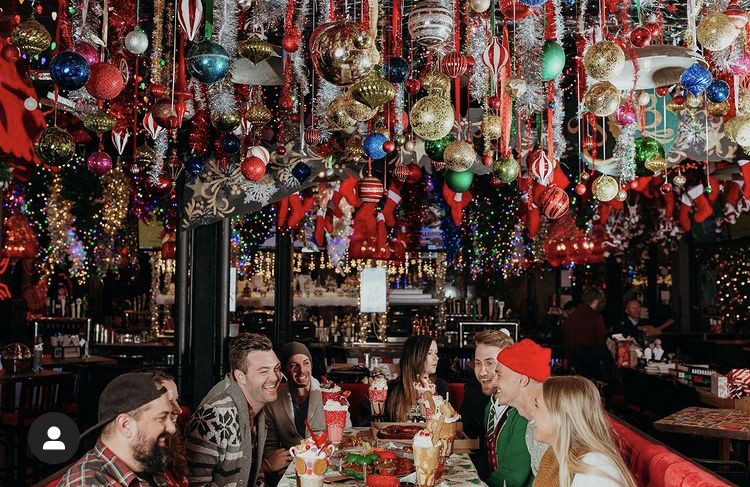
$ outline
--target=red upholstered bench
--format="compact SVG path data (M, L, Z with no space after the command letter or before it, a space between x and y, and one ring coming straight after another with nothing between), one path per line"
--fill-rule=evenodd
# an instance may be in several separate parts
M634 428L615 418L610 415L610 422L616 437L619 441L620 451L634 476L638 485L644 487L723 487L732 485L701 466L678 454Z

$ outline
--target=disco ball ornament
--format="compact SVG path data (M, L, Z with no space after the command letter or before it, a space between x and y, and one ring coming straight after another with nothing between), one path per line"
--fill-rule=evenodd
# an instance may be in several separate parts
M692 94L697 97L712 83L712 74L701 64L697 62L686 68L680 77L680 84Z
M448 144L444 152L444 162L446 163L446 167L452 171L461 172L470 169L476 161L477 156L472 145L468 142L464 141L455 141Z
M250 61L256 65L269 58L273 52L273 46L266 40L257 35L253 35L248 39L243 40L238 46L237 51L238 55Z
M384 68L386 75L388 81L396 84L405 82L410 74L410 67L408 63L403 57L393 56L385 63Z
M624 104L619 106L615 112L614 117L615 120L619 125L624 126L630 125L636 122L637 118L636 110L632 105L628 104Z
M500 117L496 115L486 113L483 118L481 126L482 135L486 138L490 140L494 140L498 139L501 135L502 131L502 121Z
M146 51L149 45L149 39L142 29L136 28L125 36L125 46L128 51L136 55L140 55Z
M12 29L11 36L12 43L22 52L26 53L30 57L36 56L50 47L52 40L50 34L43 25L39 23L33 15L19 24Z
M185 163L185 170L190 176L195 177L199 176L205 166L205 162L200 158L196 156L190 156Z
M568 194L562 189L556 186L550 186L540 194L541 204L540 202L539 208L542 214L547 218L553 220L558 219L565 215L568 212L570 203Z
M673 186L681 187L685 185L687 181L687 178L682 174L678 174L673 177L672 182Z
M292 175L301 183L307 180L311 174L311 168L306 163L302 162L298 162L292 169Z
M240 170L243 176L246 179L253 182L259 181L266 173L266 166L260 158L252 156L243 160L240 166Z
M449 144L455 141L455 137L451 134L449 134L444 137L436 140L429 140L424 142L425 154L433 161L444 162L444 151Z
M55 56L50 63L50 75L53 82L59 87L66 90L75 90L83 87L89 79L90 73L90 68L85 58L74 51L64 51Z
M642 91L639 95L637 100L639 105L644 107L649 105L651 101L651 98L648 92Z
M604 80L611 79L619 75L623 70L625 63L625 54L622 48L613 41L605 40L593 44L586 52L583 59L583 64L586 70L587 75L597 80Z
M564 49L554 41L546 40L543 46L542 59L542 71L541 73L543 81L549 81L554 79L561 74L565 64L565 54Z
M363 148L368 157L376 160L385 158L387 154L382 145L389 140L385 135L378 133L374 133L365 137L363 141Z
M630 36L630 41L633 46L637 48L641 48L645 47L649 45L652 39L653 35L650 28L643 26L633 29Z
M652 137L646 137L641 137L635 141L635 154L634 161L636 165L636 169L635 171L637 176L651 176L654 174L647 168L646 163L656 157L665 158L665 152L662 145L659 141Z
M444 137L451 132L455 119L454 111L450 101L443 97L430 95L422 98L415 103L411 110L410 115L412 129L415 134L425 140L436 140Z
M492 170L493 174L504 183L509 184L516 180L520 171L520 165L513 156L509 154L508 156L504 156L494 162Z
M51 126L41 132L35 143L35 151L38 157L45 163L50 166L59 166L71 160L75 153L75 144L72 136L66 131L56 126Z
M367 30L358 23L345 21L324 24L320 26L312 33L310 45L311 49L310 53L315 70L327 81L339 86L349 86L361 79L370 72L377 61L374 57L372 50L372 40Z
M707 112L712 116L718 118L726 116L730 109L730 105L729 101L725 100L725 101L718 103L707 102Z
M424 77L421 83L421 87L430 95L439 96L443 97L448 96L451 86L451 80L447 75L439 71L432 71Z
M211 84L221 80L225 77L230 68L230 58L226 50L219 44L209 40L205 40L193 45L189 51L186 58L186 66L191 76L199 82L206 84Z
M221 132L227 132L225 133L233 132L236 128L240 126L242 119L240 112L237 110L231 110L223 111L213 110L211 114L211 122L212 126Z
M84 127L100 136L105 133L111 131L116 126L116 119L101 109L97 109L97 111L84 117L83 122Z
M619 92L613 84L607 81L600 81L589 88L584 97L584 105L588 111L599 117L606 117L613 114L619 106L621 101Z
M87 167L89 171L96 175L101 176L109 172L112 168L112 159L106 152L100 151L96 151L87 158Z
M236 153L240 148L241 145L240 140L238 137L232 134L228 134L221 138L220 145L221 149L230 154Z
M393 84L385 80L376 72L372 71L352 86L351 95L353 99L365 105L371 109L377 109L394 98L395 94L395 89Z
M478 13L482 13L488 10L491 4L491 0L471 0L470 5L473 10Z
M720 12L716 12L705 16L698 25L696 29L696 36L702 47L710 51L720 51L730 46L738 35L740 31L736 27L730 17L725 14Z
M730 94L730 86L726 81L722 80L714 80L706 89L706 96L709 101L715 103L721 103L727 100Z
M474 179L474 173L470 170L461 171L459 172L448 170L445 176L445 182L451 190L457 193L462 193L470 189Z
M155 182L150 177L147 178L146 187L152 198L159 200L165 199L170 196L173 188L172 182L170 178L166 173L161 173Z
M592 182L592 193L599 201L605 202L613 200L618 194L620 187L616 179L608 175L601 175Z
M360 180L358 188L360 199L365 203L378 203L383 195L383 186L381 182L378 178L371 176L366 176Z
M91 70L89 78L85 86L89 94L95 98L101 100L111 100L118 96L124 88L124 80L122 74L115 65L107 62L99 62L90 67Z
M408 29L411 36L418 44L429 47L436 46L443 43L453 34L454 28L453 13L451 9L443 5L431 0L427 0L416 4L409 15L408 24Z
M655 173L659 173L666 170L668 167L668 160L661 156L657 156L650 159L644 163L645 168Z

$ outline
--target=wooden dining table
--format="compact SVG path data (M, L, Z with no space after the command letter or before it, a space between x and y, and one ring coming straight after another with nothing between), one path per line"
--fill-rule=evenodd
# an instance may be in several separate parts
M117 360L113 358L94 355L89 355L91 356L62 358L44 357L42 360L42 367L63 367L71 365L103 365L107 366L112 365L117 365Z

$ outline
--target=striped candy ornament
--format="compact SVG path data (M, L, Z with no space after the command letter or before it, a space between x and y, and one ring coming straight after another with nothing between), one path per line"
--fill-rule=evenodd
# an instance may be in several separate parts
M549 183L555 168L555 161L548 158L546 152L540 149L536 149L529 153L527 160L527 167L529 167L532 174L541 184L546 185Z
M260 159L266 165L270 162L270 154L268 150L261 146L253 146L248 149L247 153L247 157L256 157Z
M447 165L444 161L439 161L431 160L431 165L435 172L439 172L445 169Z
M382 197L384 193L383 185L378 178L372 176L368 176L359 181L359 195L361 200L365 203L378 203Z
M509 52L501 43L499 39L495 36L493 36L491 41L482 54L482 63L489 69L495 79L499 74L500 70L509 60Z
M157 124L153 114L151 111L148 111L144 117L143 122L144 127L153 139L154 139L165 129Z
M569 196L564 190L556 186L550 186L541 194L540 199L541 199L540 210L545 217L552 220L558 219L566 214L569 209Z
M117 131L112 131L111 134L112 141L118 152L121 156L129 139L129 131L125 129Z
M394 177L400 181L404 183L409 176L410 174L410 169L405 165L399 165L394 168L393 173Z
M468 67L468 61L465 55L455 51L445 55L441 61L441 70L447 75L452 78L456 78L465 73Z
M201 0L180 0L178 12L178 18L180 25L184 31L187 39L192 42L197 35L203 18L203 6Z
M308 145L317 146L321 141L321 131L314 127L308 127L304 133L304 140Z

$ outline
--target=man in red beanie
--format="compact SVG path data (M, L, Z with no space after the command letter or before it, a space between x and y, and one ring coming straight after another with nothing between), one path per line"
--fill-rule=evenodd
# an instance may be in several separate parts
M542 347L529 339L523 339L512 346L501 350L497 357L498 363L496 369L498 377L498 399L502 404L506 404L516 409L520 415L529 421L526 432L526 442L531 459L532 474L536 475L542 457L547 449L547 445L536 440L534 422L535 401L542 391L542 384L550 375L551 349Z

